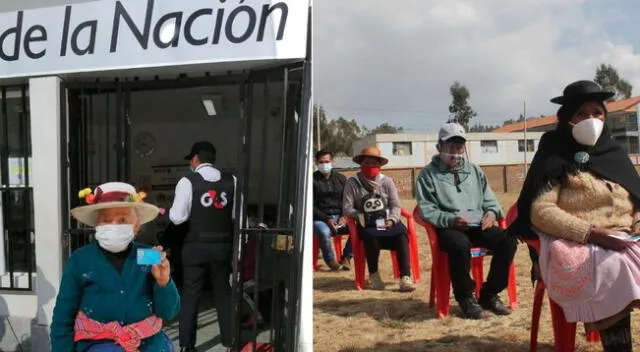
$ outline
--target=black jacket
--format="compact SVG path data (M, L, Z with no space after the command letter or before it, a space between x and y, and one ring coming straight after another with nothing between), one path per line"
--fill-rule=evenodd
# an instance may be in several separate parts
M313 214L314 220L325 221L329 218L330 215L342 215L342 200L344 188L346 181L346 177L338 172L332 171L331 176L327 179L323 174L316 170L313 175Z

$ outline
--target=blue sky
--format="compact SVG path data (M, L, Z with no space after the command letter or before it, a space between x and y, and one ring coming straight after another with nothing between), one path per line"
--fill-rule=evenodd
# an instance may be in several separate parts
M579 79L592 79L597 65L601 63L613 64L623 77L634 85L634 95L640 95L640 0L530 0L524 1L502 0L425 0L381 1L372 6L372 0L322 0L314 2L314 102L325 106L331 118L342 116L355 119L370 128L384 122L401 126L410 131L433 131L448 118L449 87L456 79L470 89L472 106L479 113L475 122L497 125L522 113L525 100L528 116L555 113L557 107L549 102L550 98L559 95L566 84Z

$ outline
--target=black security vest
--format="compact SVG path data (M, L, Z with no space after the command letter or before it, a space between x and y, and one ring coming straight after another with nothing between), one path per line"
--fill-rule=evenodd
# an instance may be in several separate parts
M189 222L189 231L185 239L186 242L198 242L231 243L233 238L233 218L232 220L234 205L234 179L232 175L224 173L219 181L215 182L206 181L201 174L195 172L186 177L190 180L192 187L192 201Z

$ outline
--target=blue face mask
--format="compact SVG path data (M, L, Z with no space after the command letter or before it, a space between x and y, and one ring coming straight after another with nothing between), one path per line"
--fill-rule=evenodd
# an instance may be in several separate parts
M321 173L325 175L329 174L332 170L332 164L330 163L322 163L324 164L319 164L317 165L318 169Z

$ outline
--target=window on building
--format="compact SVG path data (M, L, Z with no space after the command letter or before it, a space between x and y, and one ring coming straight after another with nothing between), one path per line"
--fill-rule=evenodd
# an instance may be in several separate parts
M605 121L612 133L624 133L628 131L638 131L637 114L635 113L623 112L625 113L612 113L610 117L609 115Z
M396 156L408 156L412 155L412 143L410 142L393 142L393 155Z
M628 141L629 147L627 152L631 154L636 154L640 153L640 148L639 141L638 137L634 136L630 136Z
M0 227L2 234L0 253L0 266L3 270L0 274L0 290L30 290L35 270L34 222L33 209L33 193L29 178L31 167L30 117L28 107L27 88L15 90L4 89L0 87ZM5 101L1 98L6 95Z
M526 151L529 152L534 152L535 150L534 140L528 140L530 139L526 140ZM518 143L518 151L521 152L525 152L525 140L519 140Z
M480 144L482 153L498 153L498 145L497 140L481 140Z

